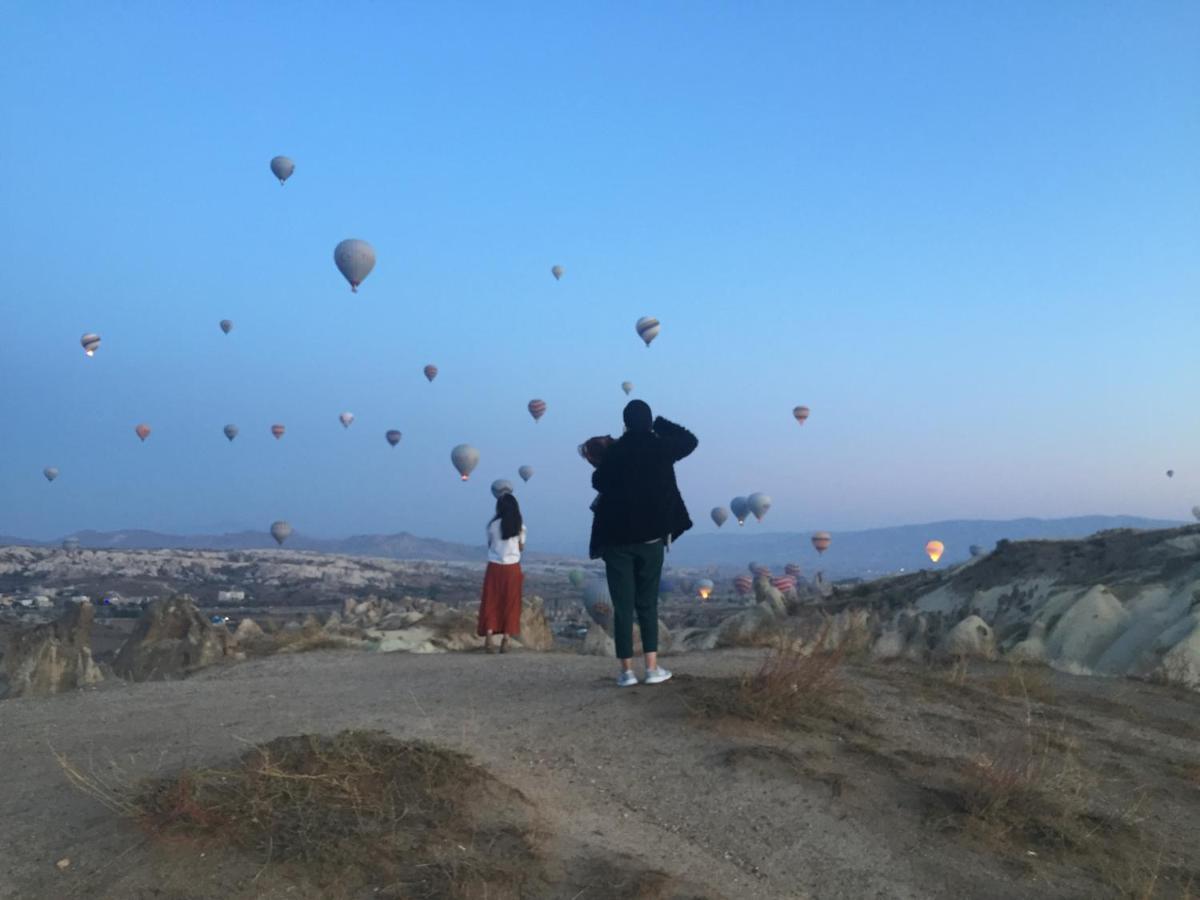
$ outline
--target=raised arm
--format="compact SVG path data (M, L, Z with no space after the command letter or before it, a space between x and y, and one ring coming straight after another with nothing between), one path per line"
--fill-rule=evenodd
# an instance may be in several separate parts
M667 448L673 460L678 461L690 455L698 445L698 439L688 430L660 416L654 422L653 429Z

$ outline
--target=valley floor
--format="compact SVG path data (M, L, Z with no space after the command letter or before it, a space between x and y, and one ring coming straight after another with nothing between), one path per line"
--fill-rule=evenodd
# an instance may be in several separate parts
M56 754L107 782L226 762L253 744L283 735L371 728L463 750L533 802L543 819L551 851L564 861L561 897L578 900L614 897L847 898L1175 897L1200 894L1200 696L1128 681L1075 678L1039 669L1016 680L1003 665L956 674L915 668L846 665L845 709L800 727L704 716L704 696L736 688L730 677L757 667L763 653L742 649L667 658L677 677L666 685L617 690L608 660L558 653L412 655L330 651L267 658L210 670L182 682L102 685L100 689L41 700L23 699L0 702L0 849L0 898L195 898L317 896L272 875L268 861L190 844L150 842L135 826L68 783ZM1012 741L1046 743L1057 780L1071 757L1072 796L1084 796L1091 845L1011 824L1017 819L962 811L963 772L996 771Z

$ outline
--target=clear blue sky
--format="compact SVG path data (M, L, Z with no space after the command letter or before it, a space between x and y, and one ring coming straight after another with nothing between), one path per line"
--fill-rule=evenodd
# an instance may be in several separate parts
M491 504L487 484L529 462L538 474L519 491L533 535L582 536L588 527L589 471L574 449L588 435L619 431L625 378L656 410L696 430L701 448L679 471L697 526L735 494L766 490L776 503L762 528L852 528L947 518L1117 512L1183 518L1200 493L1200 4L1186 2L838 3L8 3L0 30L0 311L0 533L49 538L80 528L144 527L183 532L265 527L279 517L316 536L391 530L478 541ZM333 268L332 247L346 236L370 240L379 264L356 296ZM484 459L469 485L457 481L448 451L466 440ZM658 342L645 350L633 322L650 313L664 322ZM295 159L296 173L282 189L267 169L276 153ZM100 332L103 348L89 361L77 344L83 331ZM524 409L534 396L550 405L537 426ZM790 417L798 402L814 410L802 429ZM443 373L432 386L420 374L428 361ZM144 445L132 431L143 420L155 429ZM382 437L391 427L405 432L395 450ZM233 445L220 432L230 421L242 429ZM358 418L347 432L336 419L347 408ZM53 485L40 475L47 464L63 470Z

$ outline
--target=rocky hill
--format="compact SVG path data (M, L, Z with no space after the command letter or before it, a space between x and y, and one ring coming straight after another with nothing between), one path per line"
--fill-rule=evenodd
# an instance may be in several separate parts
M996 649L1013 659L1046 663L1069 672L1152 677L1200 688L1200 525L1154 531L1112 530L1077 541L1001 541L991 553L944 571L925 571L849 587L835 588L825 606L832 610L864 610L883 632L876 644L880 654L911 655L913 641L930 647L936 635L975 615L991 628Z

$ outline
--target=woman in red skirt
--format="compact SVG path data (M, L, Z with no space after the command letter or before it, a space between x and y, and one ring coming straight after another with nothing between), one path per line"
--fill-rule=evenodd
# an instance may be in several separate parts
M525 543L526 532L517 500L512 493L504 493L497 500L495 517L487 524L488 562L483 586L477 631L478 635L485 637L485 646L488 653L496 652L491 639L493 634L503 635L499 652L507 652L508 637L519 635L523 581L520 560Z

